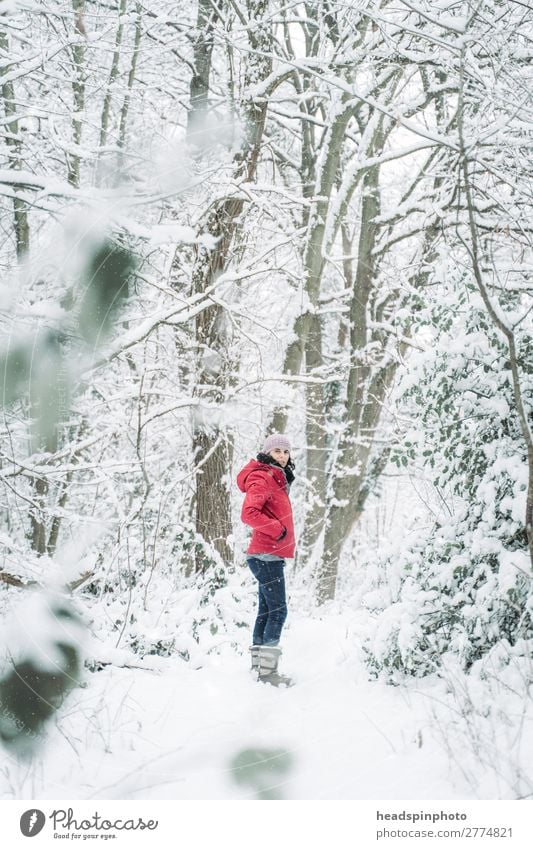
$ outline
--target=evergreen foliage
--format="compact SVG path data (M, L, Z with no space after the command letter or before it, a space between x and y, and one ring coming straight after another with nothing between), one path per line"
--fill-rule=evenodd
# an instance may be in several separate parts
M432 480L439 501L430 527L415 525L408 536L384 549L374 579L375 586L366 597L366 605L378 615L366 649L367 664L374 673L384 672L393 679L400 673L422 676L441 667L443 655L450 652L457 656L466 670L501 640L533 646L533 592L524 519L527 484L527 458L514 403L506 347L497 331L491 326L476 289L459 281L438 304L421 306L415 315L419 334L426 337L427 349L412 356L410 374L401 382L401 410L412 420L392 458L397 467L408 467L417 477ZM532 341L525 331L519 338L524 362ZM531 400L533 381L530 373L526 396Z

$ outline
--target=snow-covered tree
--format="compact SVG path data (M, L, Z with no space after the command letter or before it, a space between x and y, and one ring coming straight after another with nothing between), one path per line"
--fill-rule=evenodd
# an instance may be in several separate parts
M507 9L503 16L500 3L468 7L453 71L457 95L448 174L441 177L441 190L454 201L442 210L442 230L427 292L423 292L410 326L416 335L425 323L427 336L420 336L424 351L411 357L404 399L416 420L395 460L417 463L438 489L443 503L429 529L415 531L412 540L384 554L382 574L376 582L384 587L369 594L368 603L380 612L368 657L373 668L406 670L417 676L438 667L445 652L455 652L467 668L500 641L528 646L532 638L532 565L533 449L529 415L533 393L531 358L533 330L530 281L532 230L527 222L529 165L525 153L524 119L528 98L522 9Z

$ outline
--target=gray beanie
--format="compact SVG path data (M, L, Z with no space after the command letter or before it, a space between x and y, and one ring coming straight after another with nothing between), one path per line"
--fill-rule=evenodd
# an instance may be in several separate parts
M275 433L267 437L263 445L263 453L268 454L272 450L276 448L286 449L290 452L291 448L290 443L286 436L281 434Z

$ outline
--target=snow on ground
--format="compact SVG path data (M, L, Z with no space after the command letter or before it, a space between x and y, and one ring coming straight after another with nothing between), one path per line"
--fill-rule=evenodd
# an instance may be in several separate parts
M256 682L249 671L246 634L242 633L242 654L227 645L220 654L207 654L200 668L176 658L145 658L160 668L156 671L108 666L96 673L87 672L87 687L77 689L69 699L32 770L4 755L0 776L0 799L254 799L258 785L272 798L299 799L476 799L476 790L446 752L443 744L433 734L427 696L420 681L411 687L393 687L369 680L365 668L354 661L354 612L332 614L322 618L293 615L285 635L282 671L293 675L298 684L290 689L278 689ZM232 770L232 761L241 751L260 750L252 776ZM286 774L280 769L289 758L291 764Z
M280 691L255 681L250 672L248 648L256 601L256 583L245 568L228 575L229 585L218 592L217 601L200 608L207 619L197 644L192 636L201 590L173 590L165 583L153 588L148 611L136 610L138 625L150 645L150 628L158 636L176 637L176 647L190 650L190 660L146 654L143 660L124 646L115 650L116 634L103 626L121 613L106 615L98 606L88 607L95 657L112 663L96 673L86 672L84 686L71 693L34 764L19 764L4 751L0 758L0 799L255 799L262 792L263 798L304 799L487 799L530 798L533 779L528 754L533 744L533 691L530 672L506 662L499 669L497 656L480 675L469 677L453 669L443 678L408 679L396 688L371 679L362 661L361 644L371 629L370 614L361 601L367 586L357 550L339 575L339 601L316 609L310 599L309 581L303 572L288 570L289 616L284 632L281 671L293 676L297 685ZM360 530L361 543L402 534L412 504L405 486L398 495L374 504ZM208 624L220 611L220 628L212 635ZM253 763L247 770L234 768L245 758ZM19 601L6 592L6 610ZM390 502L403 508L388 510Z

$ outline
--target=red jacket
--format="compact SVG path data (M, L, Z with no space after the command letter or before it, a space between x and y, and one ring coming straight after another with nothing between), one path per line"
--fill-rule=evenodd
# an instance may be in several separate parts
M251 460L241 471L237 477L238 486L245 495L241 513L241 520L253 528L252 538L247 550L248 554L268 553L277 555L281 558L294 557L295 543L292 509L287 490L287 483L284 472L280 467ZM287 531L286 535L280 540L284 527Z

